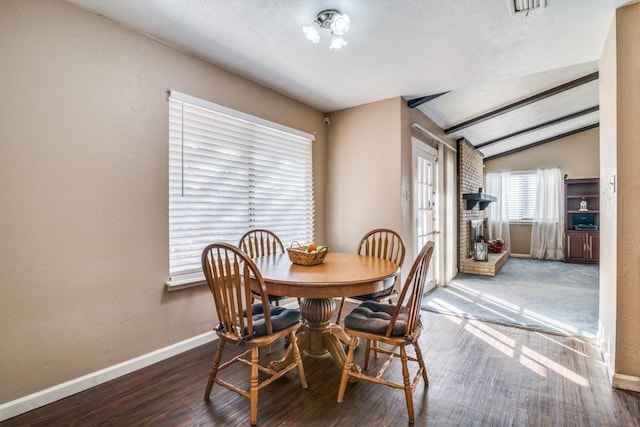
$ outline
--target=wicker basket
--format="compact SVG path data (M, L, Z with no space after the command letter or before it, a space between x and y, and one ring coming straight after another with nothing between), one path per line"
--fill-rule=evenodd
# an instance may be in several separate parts
M315 265L322 264L328 252L328 248L324 247L318 252L311 253L307 252L308 246L300 246L297 242L293 242L290 248L287 248L288 255L291 262L294 264L306 266L311 266ZM294 243L299 245L297 247L293 247Z

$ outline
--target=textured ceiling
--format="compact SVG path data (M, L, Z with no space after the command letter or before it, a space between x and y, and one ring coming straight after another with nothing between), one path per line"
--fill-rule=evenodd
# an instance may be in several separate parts
M387 0L260 0L67 0L74 4L118 22L135 31L146 34L328 113L353 106L399 96L409 99L445 92L449 93L418 107L444 128L596 71L598 59L616 7L626 2L618 0L546 0L546 7L516 16L510 11L509 0L407 0L394 2ZM495 119L453 134L477 145L527 126L597 105L597 81L580 87L513 113L501 123ZM323 34L319 44L313 44L303 37L302 25L312 25L318 11L332 7L350 15L352 24L345 38L349 44L341 50L329 50L329 33Z

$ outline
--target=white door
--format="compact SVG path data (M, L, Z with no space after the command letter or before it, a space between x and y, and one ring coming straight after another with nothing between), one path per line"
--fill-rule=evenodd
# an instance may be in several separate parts
M439 182L438 151L413 137L412 141L413 183L413 207L414 229L413 235L414 257L418 254L426 242L430 240L434 241L434 250L425 287L425 293L440 284L441 272L440 259L441 234L439 226L440 220L439 206L440 188Z

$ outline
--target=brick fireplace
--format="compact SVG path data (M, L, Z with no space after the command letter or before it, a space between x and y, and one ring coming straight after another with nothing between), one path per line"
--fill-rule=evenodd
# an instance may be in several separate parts
M472 258L471 248L472 240L471 221L479 221L483 226L483 232L486 237L486 222L487 216L486 209L480 209L480 204L476 204L470 209L463 195L470 193L481 193L483 185L483 156L469 143L462 138L458 143L458 157L459 183L458 187L459 205L459 271L467 273L492 276L496 275L508 259L508 254L504 252L497 254L490 253L487 261L477 261Z

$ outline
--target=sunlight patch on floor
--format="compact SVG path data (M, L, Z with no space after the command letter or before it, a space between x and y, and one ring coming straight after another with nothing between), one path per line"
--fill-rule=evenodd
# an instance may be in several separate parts
M572 326L549 317L530 310L525 309L523 313L525 317L535 321L537 321L566 334L573 335L581 335L585 336L589 338L593 338L593 335Z
M590 357L588 355L583 352L569 346L546 334L541 333L537 333L537 335L541 337L550 341L556 345L560 346L577 354L581 356L588 357Z
M455 296L468 302L473 303L474 301L475 300L466 297L459 293L454 291L448 287L447 288L443 288L443 290L450 294ZM478 294L474 295L472 296L478 296L476 295Z
M484 293L469 286L457 283L450 283L444 290L449 294L473 304L492 314L517 325L530 326L509 316L510 313L518 314L522 315L525 319L529 319L559 333L566 335L579 335L594 339L594 335L557 320L531 310L523 308L508 301L490 294ZM437 306L432 302L428 304L435 308L444 308L455 314L462 315L467 314L464 310L436 298ZM471 316L467 315L464 317L473 318L479 318L476 316Z
M509 357L513 358L515 354L514 348L506 344L495 338L491 335L481 330L474 325L469 323L463 328L467 331L471 333L496 349Z
M478 291L471 287L457 283L450 283L448 286L452 287L472 295L480 297L485 300L502 307L508 310L515 312L519 312L522 308L519 306L501 298L485 293Z
M589 383L587 379L543 355L526 346L522 346L521 351L522 355L532 360L578 385L588 387Z
M546 368L540 364L525 356L521 354L519 359L519 363L541 377L547 378L547 374L548 372Z
M457 325L460 325L464 320L464 318L458 316L452 315L448 315L444 314L444 317L448 320Z
M464 314L464 312L458 308L453 305L442 300L438 298L436 298L428 304L437 309L445 309L455 314Z
M502 333L496 329L490 326L483 322L475 320L471 320L469 323L491 336L512 347L516 347L516 341L512 338Z
M448 282L447 288L455 288L465 292L473 296L477 296L481 294L481 292L476 290L473 288L469 287L469 286L454 282L450 282L449 284Z
M476 303L476 305L496 315L513 323L518 323L516 319L510 317L504 313L497 311L493 309L488 306L478 303Z
M527 346L521 345L519 352L518 362L522 365L536 374L546 378L549 374L549 371L556 373L578 385L586 387L589 386L589 381L584 377L567 368L534 350ZM483 322L478 320L469 320L464 329L473 335L507 356L511 358L516 358L516 350L519 346L518 342L514 339ZM552 339L550 340L564 347L570 348ZM583 353L578 353L585 356Z

